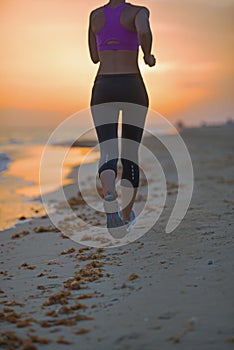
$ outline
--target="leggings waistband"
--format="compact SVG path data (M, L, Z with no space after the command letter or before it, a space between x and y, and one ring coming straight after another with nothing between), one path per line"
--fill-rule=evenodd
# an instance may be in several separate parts
M129 78L133 77L142 79L142 77L140 73L122 73L120 74L98 74L95 79L95 81L105 79L125 78Z

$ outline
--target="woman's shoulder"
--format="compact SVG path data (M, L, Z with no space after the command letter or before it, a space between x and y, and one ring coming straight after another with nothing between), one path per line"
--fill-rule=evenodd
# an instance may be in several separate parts
M103 13L103 6L96 8L91 11L90 16L91 17L93 17L101 13Z
M130 5L132 9L136 10L137 11L144 10L149 11L147 7L139 5L134 5L130 3L127 4Z

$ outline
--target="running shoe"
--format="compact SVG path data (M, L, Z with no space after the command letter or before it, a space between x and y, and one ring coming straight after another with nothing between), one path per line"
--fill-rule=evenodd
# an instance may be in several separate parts
M120 218L123 222L125 226L127 232L130 232L131 229L134 224L135 224L136 220L136 215L134 211L132 210L131 209L130 216L130 220L127 220L123 221L120 210L119 209L118 214Z
M123 221L119 215L118 213L119 209L118 203L115 196L110 194L104 198L104 208L106 213L107 221L107 228L109 232L114 238L119 239L124 237L127 233L126 228Z

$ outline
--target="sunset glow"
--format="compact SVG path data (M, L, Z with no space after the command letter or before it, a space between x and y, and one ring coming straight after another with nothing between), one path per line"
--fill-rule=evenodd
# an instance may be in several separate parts
M19 120L16 115L20 115L20 123L28 124L27 111L41 111L41 123L47 124L48 116L54 124L80 109L88 108L92 85L98 66L93 64L89 57L87 41L88 18L91 10L105 3L95 0L84 2L73 0L39 0L2 0L0 4L0 38L1 42L0 73L0 122L7 125ZM232 116L233 66L233 29L231 13L234 7L234 1L196 0L185 1L179 0L158 1L150 0L143 0L141 4L149 8L152 29L154 37L153 50L157 59L157 66L152 69L145 67L140 57L140 64L150 97L150 106L173 121L180 119L192 124L202 120L213 121L224 121ZM30 123L37 126L37 118Z

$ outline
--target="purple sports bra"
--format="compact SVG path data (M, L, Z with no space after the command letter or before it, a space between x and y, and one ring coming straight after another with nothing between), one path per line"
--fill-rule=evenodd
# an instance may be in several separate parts
M111 8L108 4L103 7L105 18L105 23L101 30L96 34L96 38L98 51L109 50L124 50L137 51L139 46L139 42L137 32L129 30L122 26L120 22L120 16L123 10L129 3L123 3L115 8ZM108 43L111 41L115 41L117 43Z

